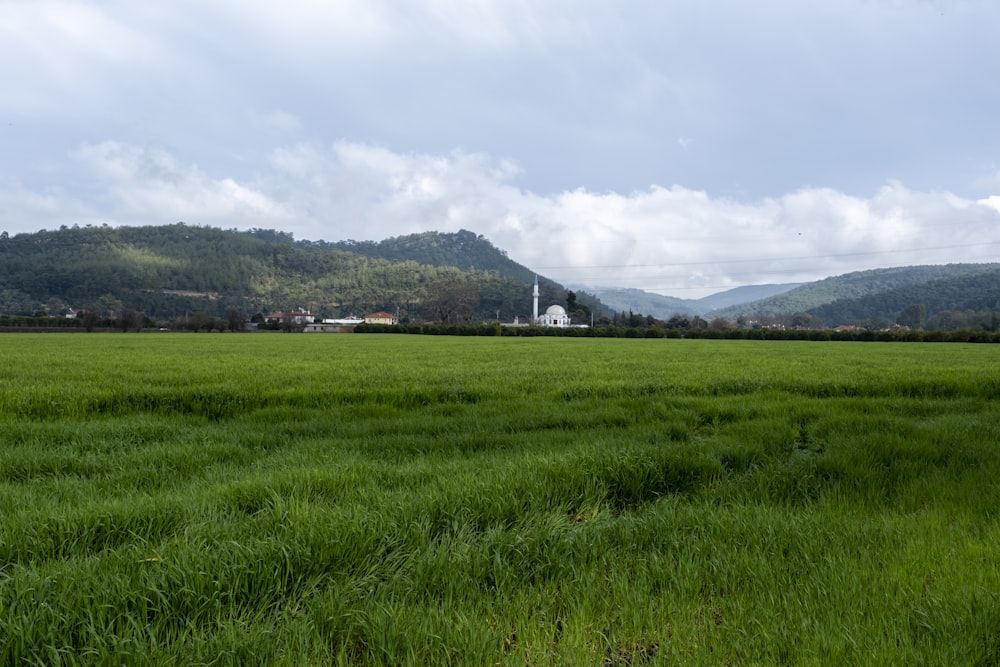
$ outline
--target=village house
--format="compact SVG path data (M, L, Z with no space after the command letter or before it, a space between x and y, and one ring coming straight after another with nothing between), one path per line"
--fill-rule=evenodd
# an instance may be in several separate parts
M284 323L305 324L312 323L315 318L309 310L299 308L295 310L284 312L275 312L264 316L265 321L271 321Z
M309 333L352 333L357 325L365 321L354 317L342 319L326 319L305 325L302 332Z
M398 323L398 320L395 315L381 311L365 315L364 322L368 324L375 324L394 325Z

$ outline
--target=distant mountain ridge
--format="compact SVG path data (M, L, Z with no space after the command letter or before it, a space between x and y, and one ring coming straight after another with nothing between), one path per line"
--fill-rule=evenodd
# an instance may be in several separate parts
M725 308L755 302L785 293L800 287L803 283L786 283L782 284L765 284L742 286L707 296L697 300L698 303L703 310L700 314L709 313Z
M1000 263L925 265L866 270L826 278L817 282L747 286L725 291L699 299L683 299L655 294L636 289L598 288L592 291L614 311L639 312L663 319L678 315L737 321L758 321L762 319L791 320L798 315L803 322L818 326L850 325L884 327L894 323L902 311L912 306L920 306L930 323L943 312L984 313L1000 312ZM949 314L956 321L963 319L960 315Z
M634 312L653 316L659 319L667 319L675 315L702 315L724 308L753 302L797 288L802 283L770 284L742 286L717 293L698 299L685 299L653 293L631 288L612 288L600 287L596 288L578 287L597 296L603 303L616 312Z

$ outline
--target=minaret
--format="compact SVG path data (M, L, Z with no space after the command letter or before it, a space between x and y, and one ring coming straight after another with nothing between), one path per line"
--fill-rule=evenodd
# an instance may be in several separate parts
M539 290L537 274L534 279L533 292L533 305L531 325L537 325L538 317L538 304Z

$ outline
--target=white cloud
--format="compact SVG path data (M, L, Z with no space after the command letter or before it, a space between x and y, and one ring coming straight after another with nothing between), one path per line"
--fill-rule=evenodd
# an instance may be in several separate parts
M214 177L205 173L196 165L184 165L164 149L139 147L109 141L98 144L84 146L73 155L103 190L102 196L108 215L128 224L145 224L184 221L196 224L231 225L246 227L259 226L264 223L279 226L292 220L291 212L252 185L241 184L229 177Z
M987 198L979 200L978 204L979 203L984 206L989 207L995 210L1000 214L1000 196L994 195Z
M361 54L390 44L398 32L399 26L391 10L392 4L375 0L294 0L277 4L269 0L219 0L207 6L198 0L187 0L184 14L209 20L212 24L227 27L230 32L247 38L254 47L273 53L277 57L296 60L340 53ZM222 34L219 43L229 43Z
M90 223L97 221L97 214L95 210L67 195L63 190L53 190L40 192L31 190L18 183L0 183L0 230L13 232L22 231L34 231L39 229L54 228L67 224ZM31 226L26 229L24 220L31 220Z
M84 100L92 102L111 95L114 77L143 66L160 53L155 42L136 28L88 2L43 0L36 2L0 2L0 71L6 84L0 107L21 113L64 113Z
M815 280L860 269L923 263L1000 261L1000 199L968 200L947 192L920 192L892 180L869 197L852 196L829 188L803 188L778 197L741 201L679 186L655 186L625 194L578 189L541 196L517 185L524 174L512 163L483 154L454 151L447 154L398 153L384 147L344 141L325 146L304 142L273 150L252 182L184 163L163 148L141 147L111 141L84 146L74 154L97 204L85 206L58 192L40 194L16 187L0 188L2 209L64 225L95 220L121 224L157 224L179 221L225 227L275 227L311 240L372 239L431 230L446 232L467 229L484 235L519 262L565 283L636 287L690 298L744 284Z
M655 183L763 199L810 185L865 195L892 177L920 189L942 188L981 198L996 190L966 191L975 178L968 165L995 162L999 139L992 130L998 99L994 65L1000 52L991 30L1000 18L1000 4L983 0L943 3L851 0L814 7L786 0L722 1L708 14L702 1L608 3L595 0L415 0L403 3L392 0L239 0L152 2L65 0L0 0L0 111L15 121L16 137L3 136L0 171L19 175L36 167L36 156L64 155L68 147L114 138L122 141L168 145L198 161L206 171L227 171L235 159L252 159L271 148L276 136L383 145L404 153L446 154L458 146L467 152L511 156L526 170L523 180L531 190L545 194L577 189L626 192Z

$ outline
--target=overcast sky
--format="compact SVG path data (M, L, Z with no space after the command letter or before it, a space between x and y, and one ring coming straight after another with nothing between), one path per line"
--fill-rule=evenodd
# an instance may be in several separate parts
M1000 2L989 0L201 0L0 0L0 229L13 234L76 224L145 225L178 222L227 228L274 227L308 240L379 239L413 232L470 230L487 237L513 259L561 282L638 288L691 298L745 284L809 281L860 269L926 263L1000 261Z

